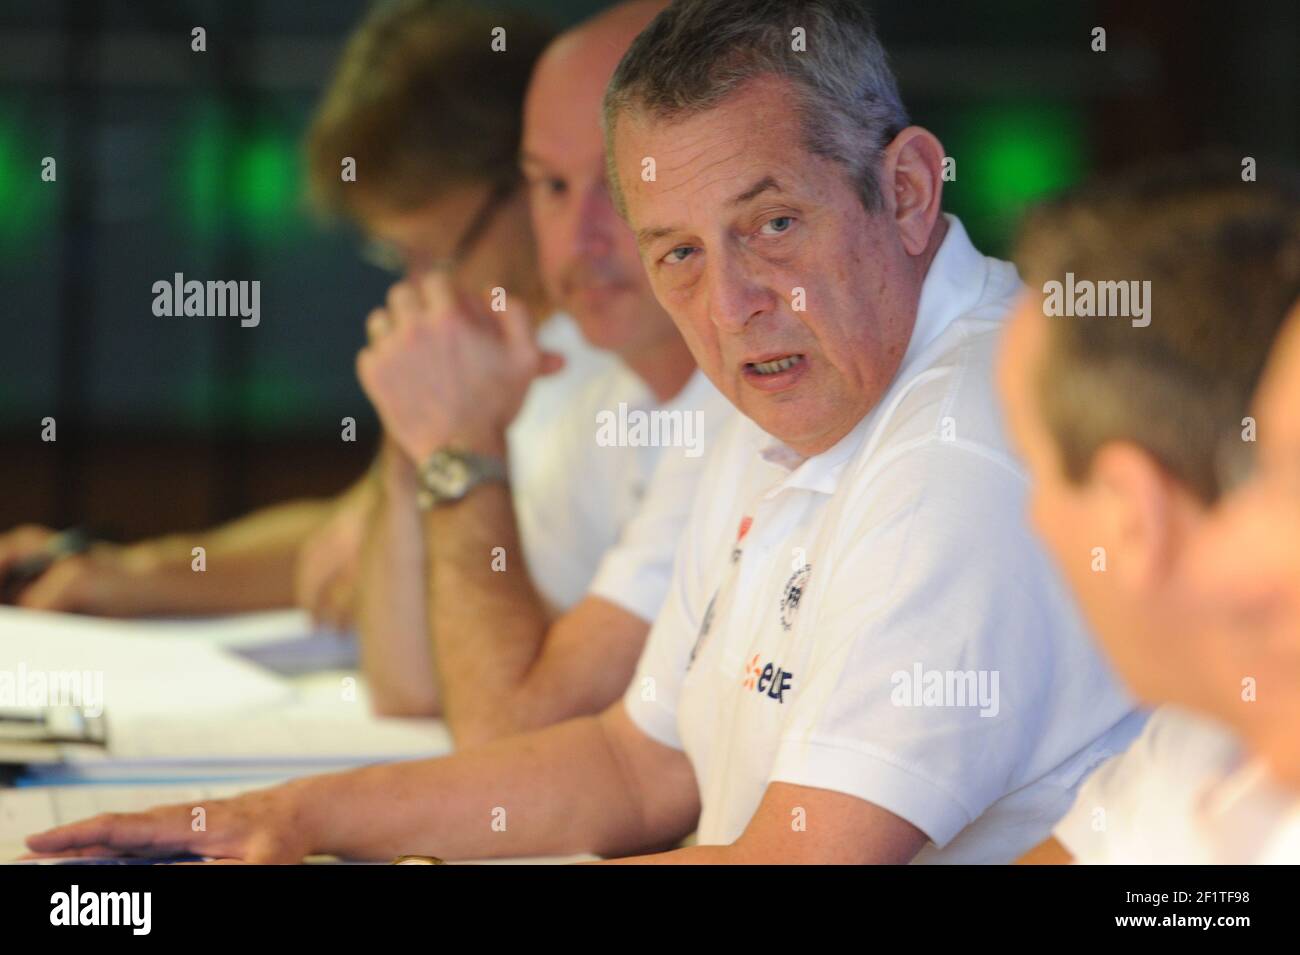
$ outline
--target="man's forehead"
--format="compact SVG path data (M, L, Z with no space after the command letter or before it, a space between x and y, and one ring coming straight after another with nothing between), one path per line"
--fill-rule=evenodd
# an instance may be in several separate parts
M598 158L603 157L603 142L600 129L599 100L588 94L579 93L570 98L531 97L525 113L520 158L549 163L558 163L580 158L584 160L590 155Z
M637 232L661 234L674 224L649 219L697 211L705 201L709 211L738 209L762 196L775 195L793 196L807 193L811 184L807 163L802 174L798 173L799 155L765 148L721 134L718 127L702 122L696 129L684 131L676 124L649 131L643 126L624 137L622 127L616 131L615 156L626 202L628 219Z
M594 55L585 37L568 37L557 41L556 46L544 56L531 81L524 105L523 151L549 162L560 162L572 157L570 153L575 142L603 152L601 132L601 104L605 86L618 58L610 59L608 51L600 50Z
M657 149L665 166L684 165L705 149L744 143L747 149L759 149L770 142L777 151L787 151L790 139L801 140L801 126L798 113L789 102L789 94L782 81L760 78L751 80L704 108L668 116L634 105L624 108L617 117L616 126L619 132L626 130L638 146L647 145Z

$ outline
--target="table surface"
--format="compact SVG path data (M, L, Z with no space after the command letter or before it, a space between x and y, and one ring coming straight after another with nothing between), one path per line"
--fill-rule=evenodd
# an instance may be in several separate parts
M173 621L169 626L156 621L142 622L140 631L157 630L159 639L188 639L162 633L164 625L178 634L191 633L198 639L229 649L251 647L283 640L288 632L303 632L305 617L294 612L277 611L265 614L251 614L205 621ZM351 711L359 721L371 720L369 702L364 680L356 670L329 669L284 678L292 690L292 700L283 706L293 709L296 719L315 711L328 712L336 718L339 711ZM114 812L136 808L129 798L119 799L114 796L126 796L130 787L119 783L86 782L77 784L78 789L86 789L89 799L109 801ZM593 860L595 856L577 855L573 856L521 859L479 860L486 864L556 864ZM13 860L26 851L22 843L0 838L0 860ZM355 678L355 701L346 708L339 707L340 686L345 678ZM43 787L28 785L15 790L0 789L0 799L8 792L34 794ZM238 788L255 788L269 783L264 779L253 781L244 780ZM186 786L203 786L202 780L185 780ZM275 716L272 710L258 709L257 714ZM139 805L140 809L148 808L148 803Z

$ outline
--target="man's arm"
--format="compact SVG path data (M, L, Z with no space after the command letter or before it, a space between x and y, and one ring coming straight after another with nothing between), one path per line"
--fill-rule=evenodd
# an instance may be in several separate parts
M299 500L269 507L215 529L166 536L129 545L100 545L83 554L61 560L19 594L17 604L25 607L118 616L228 612L290 606L294 598L294 567L300 545L331 514L333 500ZM22 556L18 531L13 533L11 546L0 540L0 550ZM205 569L201 573L193 569L193 547L204 547ZM25 552L37 551L43 542L32 529L22 529L33 544Z
M604 601L589 602L552 628L549 610L527 575L508 486L490 484L473 489L465 499L434 508L423 520L427 576L428 631L443 713L460 743L481 741L577 713L591 712L615 698L629 675L647 629L645 623ZM558 368L558 358L540 352L527 311L517 303L501 312L474 309L444 275L433 274L392 287L385 306L370 316L371 343L357 356L358 377L382 420L387 437L413 462L425 462L434 451L449 448L507 459L505 430L517 414L533 378ZM609 661L598 655L611 646L617 648ZM542 654L554 636L556 653Z
M383 716L434 716L442 711L429 636L426 609L426 559L420 513L416 503L417 483L414 465L390 439L385 438L374 480L376 503L369 520L363 551L358 600L358 623L361 663L370 688L374 709Z
M78 850L148 853L187 851L222 858L258 862L296 862L308 854L329 853L357 859L390 859L399 854L429 854L449 859L643 851L681 839L694 825L699 809L694 775L687 756L644 735L619 703L599 715L577 719L443 758L385 765L302 780L206 805L206 831L192 831L192 805L183 804L134 814L105 814L28 838L33 852L73 854Z
M525 565L508 487L493 484L480 486L460 501L433 509L425 517L425 539L429 562L429 625L445 718L460 744L470 745L601 709L617 698L630 679L649 628L644 620L604 599L590 596L552 623Z
M411 852L451 859L561 855L586 852L614 856L673 843L691 831L699 811L694 773L685 754L653 741L630 721L620 702L600 715L575 719L422 764L419 781L393 765L352 774L340 784L322 785L318 799L305 789L306 800L324 811L329 838L322 850L347 857L388 857Z
M927 837L913 825L881 807L841 792L777 782L769 785L763 799L742 835L733 844L722 846L693 846L655 855L618 859L619 863L686 864L905 864L911 860L927 842Z

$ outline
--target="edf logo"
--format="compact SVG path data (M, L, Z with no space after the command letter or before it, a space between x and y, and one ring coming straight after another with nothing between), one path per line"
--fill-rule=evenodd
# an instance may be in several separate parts
M746 665L742 687L746 689L753 689L780 703L784 703L784 693L791 689L793 674L769 662L760 667L758 663L760 654L755 654Z

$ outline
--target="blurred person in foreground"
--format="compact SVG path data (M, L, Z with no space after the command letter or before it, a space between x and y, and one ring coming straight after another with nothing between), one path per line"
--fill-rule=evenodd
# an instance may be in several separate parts
M1030 288L1019 301L1002 350L1001 385L1009 422L1033 478L1032 515L1112 664L1143 703L1159 707L1134 745L1093 774L1050 840L1023 862L1226 863L1300 861L1300 488L1300 314L1300 183L1293 169L1273 166L1256 182L1242 182L1238 160L1201 157L1167 162L1099 181L1037 211L1024 226L1018 259ZM1068 283L1099 304L1145 298L1142 317L1062 315L1051 297ZM1272 365L1251 407L1269 352L1289 312L1290 328L1273 349Z

